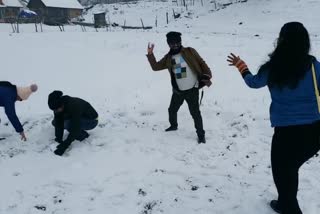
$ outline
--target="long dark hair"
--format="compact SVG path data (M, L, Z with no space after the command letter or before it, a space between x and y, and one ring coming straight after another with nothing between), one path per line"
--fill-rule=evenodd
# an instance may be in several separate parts
M303 78L305 74L311 66L312 61L315 60L313 56L309 55L310 47L310 41L308 32L305 27L301 23L297 22L289 22L284 25L281 29L275 50L269 55L270 59L264 64L260 68L259 72L266 69L269 71L268 82L269 87L277 87L281 89L284 87L288 87L292 89L297 87L299 81Z

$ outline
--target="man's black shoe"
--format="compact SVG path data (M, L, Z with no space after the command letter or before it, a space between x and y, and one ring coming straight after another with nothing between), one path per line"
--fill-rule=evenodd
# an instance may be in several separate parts
M172 126L168 127L170 128L165 129L166 132L171 131L175 131L179 128Z
M203 134L202 136L198 136L198 143L201 144L201 143L205 144L206 142L205 136Z
M278 202L278 200L272 200L270 203L270 207L276 212L280 214L281 214L280 206Z

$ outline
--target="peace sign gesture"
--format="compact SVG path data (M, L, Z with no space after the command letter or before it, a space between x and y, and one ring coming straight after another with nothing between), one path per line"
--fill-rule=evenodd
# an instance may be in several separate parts
M155 45L154 44L149 42L148 44L147 51L148 55L149 55L153 54L153 50Z

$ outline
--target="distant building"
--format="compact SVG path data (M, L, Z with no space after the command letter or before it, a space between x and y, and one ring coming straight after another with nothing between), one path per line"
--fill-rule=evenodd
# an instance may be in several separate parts
M44 23L51 24L60 24L67 23L70 19L75 18L81 15L84 8L83 7L77 0L30 0L27 6L30 9L35 12L44 19Z
M20 11L23 7L19 0L0 0L0 21L1 23L6 22L10 22L10 20L16 19Z

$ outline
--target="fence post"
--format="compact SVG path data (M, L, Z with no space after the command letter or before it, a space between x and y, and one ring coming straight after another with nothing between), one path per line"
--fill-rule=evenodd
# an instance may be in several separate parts
M168 16L168 12L166 12L166 17L167 25L169 23Z
M43 20L40 20L40 24L41 32L43 32L42 24Z
M155 23L155 27L157 27L157 17L156 15Z
M19 18L17 18L16 21L17 28L15 29L17 29L17 33L19 33Z

